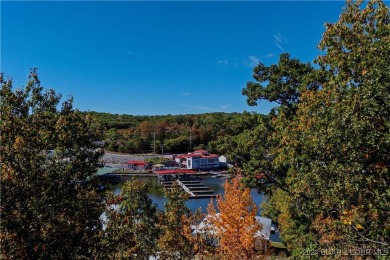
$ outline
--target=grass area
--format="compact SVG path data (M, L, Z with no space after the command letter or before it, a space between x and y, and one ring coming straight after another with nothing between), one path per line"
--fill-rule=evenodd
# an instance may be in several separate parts
M271 242L271 246L275 248L285 249L287 248L285 244L281 242Z
M153 157L151 158L147 158L146 157L145 162L153 163L151 164L155 163L158 163L170 161L169 160L168 158L160 157Z

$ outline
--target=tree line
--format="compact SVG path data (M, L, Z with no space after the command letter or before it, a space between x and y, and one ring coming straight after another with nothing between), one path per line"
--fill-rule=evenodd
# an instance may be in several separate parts
M180 115L146 116L117 115L106 113L84 112L94 118L97 125L103 126L104 132L105 148L110 151L132 153L143 153L147 152L162 153L180 153L192 151L197 148L208 149L210 141L215 141L220 137L228 135L234 135L241 132L251 124L248 120L255 121L262 116L255 113L243 112L245 113L217 113L195 114Z

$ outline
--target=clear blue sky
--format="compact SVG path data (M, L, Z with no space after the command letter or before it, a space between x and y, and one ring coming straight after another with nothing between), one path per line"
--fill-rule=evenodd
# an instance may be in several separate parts
M284 2L76 2L1 2L1 71L14 79L14 87L25 86L29 68L37 67L43 87L54 89L65 97L73 95L75 107L80 110L139 115L184 114L193 114L209 112L241 112L245 110L268 113L272 105L263 101L256 107L249 107L241 93L247 82L252 80L252 68L260 61L267 65L276 63L281 52L289 52L292 56L306 62L312 61L320 53L316 48L324 31L324 23L337 21L344 5L342 1L320 2L316 1Z

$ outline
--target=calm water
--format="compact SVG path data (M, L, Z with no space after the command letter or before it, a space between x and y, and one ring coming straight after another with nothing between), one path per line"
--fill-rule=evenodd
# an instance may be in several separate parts
M157 177L137 177L137 179L147 182L150 189L149 195L153 201L157 205L159 209L163 210L164 204L167 201L163 195L161 189L162 187L159 183ZM204 185L208 187L212 190L214 190L215 194L223 194L224 192L223 184L225 179L223 178L214 178L207 176L203 176L200 180ZM210 198L203 199L189 199L186 203L187 207L194 211L200 208L202 209L202 213L207 213L207 206L210 202ZM254 188L251 193L252 193L252 197L257 206L261 203L263 199L263 195L258 193ZM111 191L116 194L120 194L123 184L124 183L120 183L111 187Z
M148 194L153 201L158 207L160 210L164 210L164 204L167 200L166 199L161 191L162 187L159 183L157 177L137 177L137 179L143 181L147 182L150 189ZM213 190L217 194L224 194L224 189L223 185L225 180L224 178L214 178L207 176L201 177L200 181L206 186ZM193 211L201 208L203 214L207 214L207 207L210 201L210 198L206 198L204 199L189 199L186 203L187 207ZM263 199L263 195L258 193L256 189L252 189L251 194L253 200L258 207ZM123 183L120 183L111 187L109 190L116 194L120 194L122 189ZM279 234L278 233L274 234L271 234L271 241L280 241ZM259 215L261 215L261 210L259 210ZM214 203L215 206L215 199L213 199Z

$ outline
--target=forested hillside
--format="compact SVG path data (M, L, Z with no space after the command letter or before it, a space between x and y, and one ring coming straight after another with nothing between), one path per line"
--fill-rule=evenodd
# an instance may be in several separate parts
M93 112L88 112L104 130L104 136L105 146L107 150L111 151L131 153L143 153L147 152L166 153L178 153L191 151L195 148L205 148L213 150L210 142L226 136L233 136L253 127L265 116L247 112L241 113L214 113L198 114L176 115L152 116L142 116L122 115Z

